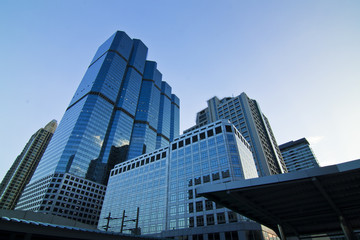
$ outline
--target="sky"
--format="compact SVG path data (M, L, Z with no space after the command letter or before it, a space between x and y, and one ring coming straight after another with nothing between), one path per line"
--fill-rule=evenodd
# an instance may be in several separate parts
M131 38L141 39L149 49L148 59L156 61L165 81L172 85L172 90L180 99L180 126L181 132L195 124L196 113L206 107L206 101L214 96L220 97L237 96L243 92L259 103L262 111L269 120L278 144L307 137L321 166L331 165L360 158L359 136L360 130L360 0L339 0L256 0L252 1L234 0L217 1L213 0L136 0L132 1L114 0L101 1L85 0L34 0L30 1L2 0L0 4L0 131L0 180L4 176L33 133L53 119L60 121L98 47L117 30L125 31Z

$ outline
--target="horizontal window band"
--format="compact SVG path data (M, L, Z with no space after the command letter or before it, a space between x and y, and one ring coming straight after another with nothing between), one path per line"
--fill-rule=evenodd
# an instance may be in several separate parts
M127 115L133 119L135 119L134 115L133 115L123 108L121 107L116 107L115 110L117 111L121 111L125 113Z
M153 127L152 127L148 121L136 120L134 122L135 125L137 123L144 124L148 125L150 129L154 131L156 134L157 132L157 130Z
M161 95L165 96L167 98L171 101L171 98L167 95L165 93L161 92Z
M143 78L142 80L144 81L148 81L153 82L156 88L161 92L161 88L155 84L155 81L151 79L147 79Z
M96 92L90 91L68 107L66 110L66 111L68 110L80 101L86 97L86 96L91 95L99 96L114 106L115 104L114 102L103 94L99 92Z
M169 142L170 142L170 139L164 135L160 133L157 133L157 136L160 136Z
M170 103L176 106L176 107L180 108L179 105L174 102L172 102Z

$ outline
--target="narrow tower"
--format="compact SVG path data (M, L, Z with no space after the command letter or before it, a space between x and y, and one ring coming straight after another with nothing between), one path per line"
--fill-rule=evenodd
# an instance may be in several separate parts
M30 139L21 153L16 159L4 178L0 185L0 208L4 209L13 210L22 192L32 176L45 150L55 131L57 126L57 120L52 120L43 128L39 129L36 133L32 135Z

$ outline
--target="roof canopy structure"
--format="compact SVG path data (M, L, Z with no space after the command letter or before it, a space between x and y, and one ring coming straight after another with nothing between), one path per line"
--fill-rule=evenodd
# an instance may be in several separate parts
M332 233L338 233L342 231L348 239L354 238L354 230L360 230L360 160L356 160L350 162L326 167L309 169L307 170L252 179L242 181L202 186L196 189L197 193L251 219L256 221L276 231L282 238L294 236L299 238L317 234Z

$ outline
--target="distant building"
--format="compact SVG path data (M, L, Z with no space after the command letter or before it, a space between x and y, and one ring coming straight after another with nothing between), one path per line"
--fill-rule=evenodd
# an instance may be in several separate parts
M179 133L179 99L172 93L171 88L166 82L162 81L162 74L157 68L157 62L147 60L148 49L142 41L137 39L131 39L125 32L117 31L99 47L68 107L51 142L18 203L15 209L49 213L65 217L93 225L97 224L109 174L114 165L145 153L151 152L160 147L167 146L173 138L178 137Z
M319 167L319 166L318 162L311 148L309 142L305 139L307 138L303 138L298 140L288 142L279 146L280 149L287 168L289 172L292 172L310 168Z
M255 100L251 99L244 93L243 93L236 97L227 97L220 100L216 97L214 97L207 101L208 107L197 113L195 126L183 132L185 133L191 131L212 122L222 119L227 119L234 124L250 145L253 153L255 162L259 176L263 176L287 172L286 167L277 144L268 120L261 110L259 105Z
M43 128L39 129L36 133L32 135L30 139L21 153L16 159L11 167L5 176L0 185L0 209L6 209L13 210L22 192L32 176L36 168L56 129L57 125L56 120L52 120Z
M157 236L181 239L246 239L264 234L261 225L245 218L215 203L197 195L195 188L202 185L211 185L258 177L251 151L250 146L234 126L226 120L219 120L183 135L176 139L168 146L116 165L111 172L98 226L101 230L107 222L106 218L110 212L112 217L121 218L125 210L126 220L135 219L138 206L140 214L138 226L143 234L151 234ZM121 228L121 219L117 219L110 222L110 231L119 232ZM136 227L135 222L127 221L125 229L129 230Z

